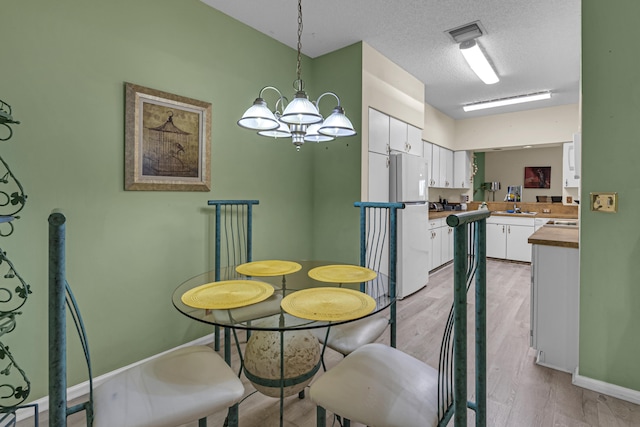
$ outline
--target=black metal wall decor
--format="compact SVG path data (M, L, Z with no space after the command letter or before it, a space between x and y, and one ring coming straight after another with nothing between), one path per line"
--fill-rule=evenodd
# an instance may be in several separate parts
M24 280L18 272L14 264L8 257L0 240L0 424L15 421L17 409L28 407L34 408L35 420L37 424L37 404L24 405L31 391L31 384L25 372L19 365L8 347L3 340L4 336L16 330L17 319L31 292L30 286ZM0 154L0 237L10 236L14 231L14 221L20 218L17 214L24 208L27 199L22 186L3 157ZM13 135L12 125L21 123L13 118L10 105L0 99L0 141L4 142L9 140Z

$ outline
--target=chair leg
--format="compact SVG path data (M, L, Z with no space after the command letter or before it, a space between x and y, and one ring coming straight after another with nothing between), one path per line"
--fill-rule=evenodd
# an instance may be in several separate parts
M233 427L238 427L239 419L238 421L239 404L236 404L229 408L227 418L225 421L224 426Z
M220 327L216 325L215 327L214 325L214 349L215 351L219 351L220 349Z
M317 427L326 427L326 412L325 408L321 407L322 406L317 406Z
M198 423L198 427L207 427L207 419L205 418L201 418L203 419L199 419Z
M305 391L304 389L302 390L298 393L298 398L300 399L304 399L305 395Z

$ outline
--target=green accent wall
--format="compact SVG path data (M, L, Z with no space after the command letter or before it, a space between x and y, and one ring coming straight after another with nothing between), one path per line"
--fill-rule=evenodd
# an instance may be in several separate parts
M346 115L351 121L358 134L353 136L325 143L315 152L313 163L313 224L314 258L355 263L359 263L359 210L352 205L360 199L361 165L361 138L362 62L362 43L358 43L315 59L313 70L313 79L317 95L331 90L339 96ZM327 95L320 102L321 113L327 117L338 103L334 97Z
M582 0L582 7L582 170L580 247L581 251L580 349L579 371L580 375L640 391L640 370L637 365L640 352L640 283L638 266L640 258L640 226L638 220L640 209L640 189L636 172L640 155L640 67L636 38L637 19L640 14L640 2L629 0L606 2L595 0ZM592 212L589 206L589 193L600 191L619 192L619 213L611 214Z
M210 333L213 329L183 317L171 306L171 292L184 280L212 268L213 210L206 205L209 199L259 199L254 211L254 258L298 259L319 256L337 260L357 258L357 230L344 231L354 224L352 203L359 197L359 136L325 147L307 144L298 153L289 140L270 140L235 125L263 86L276 85L291 99L297 52L195 0L116 0L105 2L29 0L3 3L0 21L3 38L0 98L12 105L14 117L22 123L14 127L14 138L0 147L2 154L24 185L28 200L13 235L0 243L34 291L18 320L16 332L2 337L32 381L31 401L47 394L47 216L57 207L67 215L67 275L85 316L96 376ZM212 103L211 192L164 192L124 191L124 82L136 84ZM355 126L360 126L360 46L356 45L318 60L303 58L303 78L309 81L309 94L318 97L316 89L338 91ZM69 386L87 380L78 343L70 332ZM266 99L272 106L276 98L267 93ZM322 108L332 100L323 99Z

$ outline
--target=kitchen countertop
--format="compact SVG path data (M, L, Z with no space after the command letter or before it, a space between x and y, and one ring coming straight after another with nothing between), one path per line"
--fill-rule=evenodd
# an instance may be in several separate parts
M562 247L571 248L579 248L579 227L549 226L543 226L528 238L528 243L541 245Z
M492 212L492 216L507 216L529 218L547 218L570 219L576 219L578 218L575 214L557 213L548 213L538 212L534 215L527 214L505 213L500 213ZM445 218L451 214L460 213L465 211L429 211L429 219Z

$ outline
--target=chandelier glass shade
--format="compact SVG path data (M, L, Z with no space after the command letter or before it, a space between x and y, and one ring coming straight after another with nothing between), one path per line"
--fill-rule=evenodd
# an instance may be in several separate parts
M353 125L347 117L340 103L339 97L334 92L326 92L319 96L316 101L310 101L308 96L304 89L304 82L301 77L301 51L302 17L301 0L298 0L298 38L297 61L297 78L294 82L295 94L290 103L277 88L270 86L263 87L260 91L252 106L246 110L241 119L237 122L239 126L256 131L262 136L277 138L291 138L293 143L298 149L306 142L323 142L330 141L336 138L356 135ZM325 120L319 111L319 102L325 95L331 95L336 99L337 103L332 112ZM268 90L274 90L278 96L274 110L271 111L263 97L263 93Z

